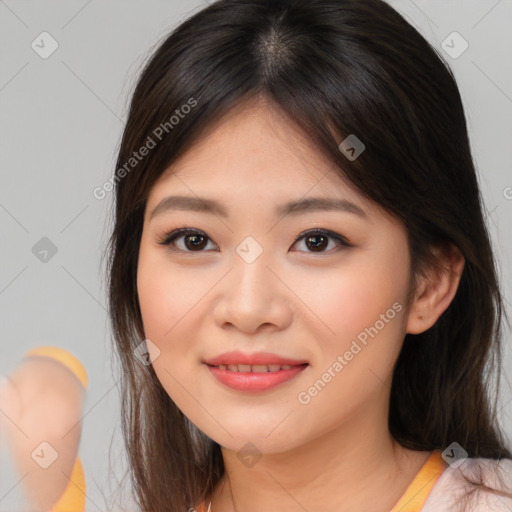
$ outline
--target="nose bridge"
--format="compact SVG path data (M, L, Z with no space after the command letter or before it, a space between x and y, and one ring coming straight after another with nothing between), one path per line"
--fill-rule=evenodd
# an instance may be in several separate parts
M246 332L254 332L261 325L268 324L281 328L285 327L291 320L291 313L288 300L282 295L286 293L286 288L275 275L273 254L271 250L266 250L253 237L246 237L235 249L232 261L232 270L221 291L221 306L217 311L217 320L220 324L229 323Z
M234 263L234 285L233 289L240 300L244 301L267 300L263 295L267 293L271 293L273 275L268 268L271 264L272 251L265 247L252 236L248 236L235 248Z

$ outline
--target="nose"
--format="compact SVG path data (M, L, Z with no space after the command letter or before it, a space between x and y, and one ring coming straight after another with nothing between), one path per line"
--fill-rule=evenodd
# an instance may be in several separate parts
M214 315L215 322L221 327L229 326L251 334L264 330L277 330L286 328L291 322L293 315L293 294L283 280L278 269L274 269L275 265L264 251L259 257L250 263L237 255L233 260L233 266L226 278L222 280L218 289L219 296L216 305Z

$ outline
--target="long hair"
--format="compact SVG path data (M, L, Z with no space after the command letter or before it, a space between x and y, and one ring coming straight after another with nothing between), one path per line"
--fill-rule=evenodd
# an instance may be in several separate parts
M496 414L500 378L503 306L475 168L471 153L463 105L453 73L440 54L396 11L382 0L218 0L187 18L160 43L142 71L135 87L118 153L114 183L115 202L113 231L108 246L108 302L116 352L121 364L122 425L137 502L143 512L183 512L208 497L225 473L220 446L197 428L180 411L162 387L151 365L141 365L133 353L145 338L136 285L138 257L145 207L150 189L161 174L223 116L251 99L262 98L288 116L320 152L365 196L405 223L414 277L436 263L433 248L450 244L458 248L466 260L458 290L450 306L430 329L418 335L407 334L394 369L389 410L389 432L402 446L414 450L443 450L455 440L470 456L494 459L512 458ZM365 152L351 161L339 146L352 133L366 145ZM133 157L144 146L151 148L144 157ZM497 374L496 391L492 402L492 376Z

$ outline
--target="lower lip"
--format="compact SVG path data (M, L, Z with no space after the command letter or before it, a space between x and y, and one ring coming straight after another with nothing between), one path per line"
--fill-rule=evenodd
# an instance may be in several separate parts
M206 365L210 371L219 382L233 389L241 391L263 391L271 389L293 378L304 370L309 365L303 364L284 370L280 370L276 372L265 372L261 373L243 372L236 372L228 370L224 370L214 366Z

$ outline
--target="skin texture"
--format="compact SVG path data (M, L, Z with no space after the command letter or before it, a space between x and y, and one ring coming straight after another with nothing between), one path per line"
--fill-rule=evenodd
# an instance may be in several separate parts
M227 476L213 495L212 510L225 512L275 510L342 511L390 511L430 453L405 450L392 439L387 427L389 395L394 365L406 333L419 333L432 326L454 297L465 261L457 251L444 255L446 271L433 272L419 284L417 296L408 308L406 301L410 285L410 260L405 227L343 180L284 117L264 103L255 103L234 111L206 133L200 142L173 164L152 188L147 204L140 248L137 285L145 332L155 372L171 399L196 426L221 445ZM212 376L202 360L235 349L250 353L265 351L308 361L311 365L295 378L267 392L241 392L225 387ZM396 302L403 307L307 405L298 402L298 394L309 389L366 328L373 326ZM273 209L286 201L316 196L347 199L364 210L366 219L344 212L314 212L276 217ZM150 213L163 198L172 194L212 198L224 204L229 213L229 219L203 212L181 211L167 212L150 219ZM320 253L299 234L314 228L326 228L346 238L353 247L343 247L332 237ZM184 227L202 230L208 237L200 250L182 236L169 246L158 245L171 230ZM238 246L248 236L255 239L264 252L250 265L235 252ZM238 453L249 442L257 448L256 463L245 463Z
M30 512L42 512L50 510L60 497L66 488L77 456L81 432L81 417L85 394L80 382L68 369L57 361L42 357L26 357L9 376L10 380L0 391L0 408L4 412L0 416L0 443L6 442L20 479L24 476L21 482L26 498L31 504ZM46 469L37 464L31 456L34 451L43 441L49 443L58 453L57 459ZM46 455L44 449L35 452L39 455Z

